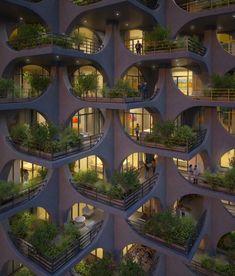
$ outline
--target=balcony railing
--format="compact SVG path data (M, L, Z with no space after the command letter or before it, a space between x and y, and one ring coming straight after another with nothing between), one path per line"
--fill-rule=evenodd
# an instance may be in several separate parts
M197 131L196 134L195 139L194 141L190 141L188 140L185 145L175 145L174 146L175 142L174 138L170 138L166 139L165 140L161 139L161 143L149 142L144 139L145 136L141 135L140 136L140 140L136 142L138 142L142 145L148 147L163 149L168 150L185 153L189 153L197 147L202 143L205 137L207 131L204 129L205 130ZM168 144L170 144L173 146L168 146ZM137 137L132 137L135 138Z
M103 135L102 132L101 134L97 134L83 138L82 139L82 144L80 144L76 147L72 148L68 147L62 152L46 152L38 150L37 151L37 147L33 148L29 145L23 146L18 143L12 141L10 137L7 137L7 141L18 151L41 158L48 160L55 160L63 158L79 152L85 151L90 149L96 145L101 139Z
M187 180L193 184L203 188L206 189L218 192L222 192L231 195L235 195L235 191L232 191L227 188L224 187L222 181L221 183L221 187L217 182L217 184L213 186L213 185L204 181L202 176L198 176L196 183L193 178L193 175L189 180L189 173L185 171L181 170L180 172Z
M93 199L97 201L111 206L122 210L126 210L137 202L151 191L156 182L158 178L158 174L156 174L151 177L142 183L140 188L135 191L122 199L117 199L113 198L110 196L105 194L98 191L93 187L87 187L86 185L74 183L71 179L71 182L77 191L83 195L89 198Z
M39 36L25 39L17 39L8 41L8 43L12 48L16 50L20 50L34 48L40 46L47 46L51 45L54 46L58 46L67 49L74 49L85 52L90 54L99 52L102 48L103 44L98 42L98 41L88 38L84 38L82 42L80 43L74 38L70 36L59 34L55 34L47 33Z
M187 51L195 53L201 56L205 55L206 51L206 48L199 42L193 40L189 38L182 38L184 39L175 40L169 41L171 40L157 41L147 41L149 42L143 40L143 47L141 53L142 54L156 54L161 52L165 52L169 53L179 51ZM132 39L125 41L125 45L128 49L134 53L136 53L135 44L136 46L136 40Z
M127 103L142 102L144 101L153 99L156 95L159 90L156 90L150 98L144 98L142 93L141 92L137 92L136 95L130 96L126 91L126 90L121 91L121 89L119 94L123 96L115 96L111 88L110 90L110 96L106 95L102 95L102 92L97 90L93 92L86 93L82 93L82 95L78 96L77 97L84 101L96 102L103 103ZM74 89L71 89L71 93L75 95L76 97L76 93Z
M2 213L11 209L22 204L23 203L30 200L36 196L44 187L46 183L46 181L43 181L29 188L24 189L17 194L13 194L9 197L6 198L2 200L0 200L0 213Z
M202 91L192 91L194 92L190 95L193 99L198 100L217 101L224 101L228 102L235 101L235 89L221 88L209 88Z
M77 5L82 6L97 3L95 2L99 2L102 0L72 0L73 3Z
M218 273L214 270L209 270L205 268L202 267L200 262L196 261L193 261L189 264L191 265L187 265L190 269L191 270L197 273L197 275L208 276L226 276L229 274L225 273Z
M17 249L25 256L30 259L39 264L43 268L49 272L54 273L85 248L95 239L101 228L103 221L100 221L94 225L90 231L83 234L75 241L71 244L62 252L54 258L50 258L38 252L34 246L22 239L14 237L10 232L10 236Z
M232 55L235 55L235 40L230 40L226 42L222 41L224 42L220 42L221 45L224 49L226 51ZM234 2L235 4L235 1Z
M7 93L3 96L4 95L0 95L0 104L3 103L23 102L25 102L30 101L38 97L44 93L40 91L33 91L29 89L23 89L19 94L18 91L13 91L13 93Z
M206 216L207 211L204 211L197 223L194 230L191 234L191 235L185 244L185 245L174 244L170 244L168 243L160 237L154 236L147 233L144 228L146 222L142 222L134 220L128 220L129 225L136 231L141 235L152 240L153 241L165 246L171 249L173 249L181 253L181 254L188 255L194 245L200 234L204 224Z
M179 3L178 5L185 10L189 12L195 12L204 10L208 10L216 8L224 7L228 7L231 5L235 4L235 0L197 0L193 1L189 1L185 3Z

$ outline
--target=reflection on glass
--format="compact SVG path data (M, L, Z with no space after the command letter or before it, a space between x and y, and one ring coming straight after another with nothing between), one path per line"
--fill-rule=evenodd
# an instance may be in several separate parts
M230 164L233 160L235 157L235 150L233 149L227 152L221 157L220 162L220 166L223 168L231 168L231 164Z
M77 131L79 133L85 137L88 136L101 133L103 121L103 118L101 113L99 110L90 108L86 108L79 110L72 118L71 123L71 127Z
M223 108L217 107L217 113L220 121L223 126L230 134L234 135L235 133L235 110L230 108Z
M153 118L151 114L145 109L138 108L136 109L132 109L128 111L125 111L121 113L121 120L124 127L128 134L132 135L133 137L135 134L135 129L138 122L139 126L139 132L146 132L150 133L153 125Z
M81 159L74 162L74 172L77 172L81 170L81 171L94 170L97 172L99 178L103 179L104 177L104 171L103 164L102 160L98 157L94 155L93 155Z
M189 160L185 160L174 158L173 159L173 160L175 164L179 170L187 172L189 165L192 164L193 168L196 164L200 173L201 171L201 174L204 170L204 166L203 161L200 155L200 154L195 155L192 159L188 161Z
M131 67L127 72L125 76L124 75L124 80L128 80L130 84L133 89L138 90L139 85L144 82L144 79L140 71L137 67Z

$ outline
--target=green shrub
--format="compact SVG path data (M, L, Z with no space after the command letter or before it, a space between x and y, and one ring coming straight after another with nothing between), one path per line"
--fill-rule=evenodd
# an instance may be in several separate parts
M86 262L82 260L83 261L81 261L77 264L76 264L74 268L75 272L79 273L82 276L90 276L90 267Z
M168 244L175 243L183 246L187 246L187 241L189 238L193 233L195 225L195 223L192 217L185 217L181 218L172 214L170 211L164 211L166 212L157 213L146 222L144 228L145 232L161 238L165 240Z
M128 259L124 261L123 261L120 266L119 275L122 276L144 276L145 274L140 264L133 261L129 259Z
M17 184L11 181L10 182L2 180L0 180L0 202L5 200L6 199L12 196L16 196L20 192L21 188L20 184Z
M14 273L14 276L34 276L34 275L29 269L25 267L22 267Z
M43 75L41 75L37 73L34 73L30 74L24 74L24 77L28 82L30 86L31 90L31 96L37 96L40 92L44 92L48 87L51 81L49 76Z
M170 36L170 29L168 28L163 27L159 25L156 25L151 32L146 32L145 35L145 41L160 41L169 40Z
M224 185L223 182L224 184L223 178L220 174L214 173L212 173L207 170L206 169L202 175L202 180L210 185L211 185L212 188L215 189L220 186L221 187L225 186Z
M188 144L189 143L194 143L196 138L195 135L195 134L192 129L188 126L186 125L184 125L177 128L176 127L174 138L174 143L181 146L181 145L184 146Z
M81 138L80 138L75 130L69 127L67 129L66 127L62 133L60 143L62 149L65 150L75 147L79 147L77 146L81 145Z
M11 79L5 79L1 78L0 81L0 98L4 98L9 97L13 95L14 95L15 85L14 86L14 81Z
M18 124L16 125L10 129L10 135L13 142L18 143L22 145L27 145L29 140L30 131L29 130L29 126L26 124Z
M208 257L204 257L201 262L201 266L206 269L209 270L213 270L215 266L215 260L212 258Z
M233 191L235 187L235 168L231 168L233 169L229 169L228 172L227 170L224 176L224 185L229 191Z
M73 178L75 182L83 184L93 184L97 182L98 180L98 176L96 171L94 170L88 170L86 171L80 171L74 174L74 178Z
M20 213L11 218L10 222L11 228L11 230L14 236L19 237L17 238L27 239L29 232L32 231L32 227L33 225L36 220L36 216L31 214L28 212L22 212L24 213Z
M113 263L112 259L108 257L104 257L103 259L99 259L99 258L91 264L89 274L90 276L94 275L98 276L102 276L106 275L107 276L111 276L113 275L113 271L112 266L113 268Z
M53 224L47 221L39 221L38 219L37 223L38 222L37 226L32 233L31 237L30 238L30 242L39 252L43 254L45 250L58 233L57 227Z
M232 75L227 74L225 75L213 74L211 78L212 86L213 88L217 88L217 89L221 88L222 89L226 88L235 89L235 77Z
M95 74L88 74L86 75L80 74L76 79L75 81L74 88L75 95L80 97L81 96L88 96L86 95L90 92L96 92L98 88L98 82L97 75Z
M139 92L131 87L130 82L127 80L119 79L112 89L107 89L107 87L104 87L103 92L104 97L114 97L112 98L119 97L135 97L139 96Z

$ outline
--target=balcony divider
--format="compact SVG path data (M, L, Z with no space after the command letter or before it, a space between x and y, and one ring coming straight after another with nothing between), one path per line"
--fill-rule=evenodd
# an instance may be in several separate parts
M103 221L100 221L94 225L90 231L82 235L72 244L57 256L53 258L50 258L38 252L34 246L22 239L14 237L12 233L9 233L9 235L16 247L23 255L40 265L44 269L51 273L55 272L68 262L68 261L74 257L90 244L96 237L101 228Z
M151 191L154 185L158 178L159 174L157 173L142 183L140 188L129 195L122 199L117 199L113 198L110 196L103 193L96 191L98 190L92 187L88 187L82 184L80 184L76 185L71 179L70 181L76 190L83 195L89 198L93 199L97 201L125 211L137 202Z

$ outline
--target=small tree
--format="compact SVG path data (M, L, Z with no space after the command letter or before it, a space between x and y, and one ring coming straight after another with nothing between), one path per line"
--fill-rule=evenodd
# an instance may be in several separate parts
M141 264L135 262L130 259L126 259L128 260L125 260L121 263L120 268L119 275L122 276L144 276L145 274L143 269L141 265Z
M146 32L145 37L145 41L149 42L152 41L162 41L169 40L170 38L170 29L168 28L162 27L164 26L156 25L151 32Z
M2 79L4 78L0 79L0 98L3 98L14 95L15 86L14 85L14 81L11 79Z
M75 81L74 88L75 95L80 97L80 96L89 94L87 93L89 92L96 92L96 91L98 87L98 83L97 76L96 74L92 74L82 75L82 74L78 76Z

